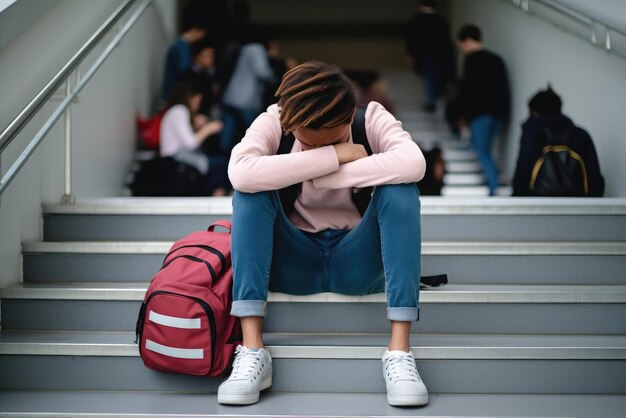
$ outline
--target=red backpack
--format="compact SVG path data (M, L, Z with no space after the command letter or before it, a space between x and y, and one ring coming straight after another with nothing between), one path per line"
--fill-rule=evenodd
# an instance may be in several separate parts
M141 142L146 148L158 150L160 145L160 126L165 113L165 110L154 115L144 119L138 115L135 115L136 124Z
M232 301L232 273L230 243L231 238L229 221L217 221L205 231L195 232L174 243L165 258L161 269L152 280L147 290L137 321L136 333L140 354L146 366L153 369L195 375L221 376L230 369L235 348L241 341L241 330L238 318L230 316ZM229 229L226 233L214 231L215 225Z

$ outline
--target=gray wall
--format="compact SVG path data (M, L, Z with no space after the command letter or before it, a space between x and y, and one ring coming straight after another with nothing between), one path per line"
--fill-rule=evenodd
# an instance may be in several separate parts
M525 14L505 0L451 0L451 25L454 32L463 24L471 22L482 27L485 46L502 56L507 64L512 85L512 122L507 132L503 150L502 167L507 175L512 176L519 148L520 124L527 118L527 101L538 89L543 88L549 83L562 97L564 104L563 111L578 124L590 132L599 155L600 163L607 185L605 196L626 196L626 166L621 162L626 154L623 122L626 105L626 60L591 46L589 42L540 19Z
M162 21L172 22L174 9L166 0L157 2L157 7L150 7L86 88L80 96L80 102L72 107L73 159L73 189L77 197L106 196L118 196L130 165L135 143L134 112L145 115L150 112L158 88L165 49L172 35L164 31ZM118 0L85 1L79 0L60 0L0 50L0 127L5 126L115 9L122 2ZM20 281L20 242L41 240L41 202L59 202L63 192L63 122L62 118L2 197L0 208L0 287ZM6 171L59 102L50 102L2 155L2 166ZM90 55L82 67L85 71L114 35L110 34Z

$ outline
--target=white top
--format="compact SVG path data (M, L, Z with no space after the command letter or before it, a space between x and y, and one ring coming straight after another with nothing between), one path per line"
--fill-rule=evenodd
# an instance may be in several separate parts
M199 144L192 127L190 119L190 113L188 108L184 105L180 104L172 107L166 112L162 120L160 128L160 153L162 157L169 157L174 155L183 150L191 151L197 148Z

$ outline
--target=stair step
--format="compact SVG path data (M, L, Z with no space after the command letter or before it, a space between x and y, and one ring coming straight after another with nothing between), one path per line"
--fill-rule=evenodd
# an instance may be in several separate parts
M458 185L462 186L473 185L483 185L485 182L485 178L481 171L481 173L448 173L443 176L443 181L446 186L453 186Z
M607 286L475 285L462 285L450 284L440 288L420 291L420 320L414 324L414 332L435 334L446 333L551 334L626 334L626 322L619 319L626 317L626 285ZM147 287L145 283L82 283L41 285L27 284L17 287L0 289L3 330L63 330L132 331ZM385 333L389 331L389 322L386 318L386 299L384 294L349 296L327 293L304 296L295 296L270 292L265 328L267 332L358 333Z
M626 284L626 276L621 272L626 271L626 242L561 242L453 241L425 241L422 246L422 275L447 273L452 283L502 283L503 272L507 272L507 283L516 284L546 283L567 284L585 284L591 276L599 284ZM122 242L36 242L23 244L23 276L25 282L120 281L147 281L157 272L172 242L152 241ZM486 218L485 227L489 226Z
M421 213L422 239L426 241L448 240L479 241L574 241L583 237L589 241L623 241L626 228L626 199L607 198L601 199L505 198L473 199L425 196L421 198ZM212 222L218 219L230 219L232 212L231 198L132 198L85 199L74 205L44 205L44 241L173 241L195 230L203 230Z
M547 393L626 393L626 382L621 378L626 371L626 336L497 336L415 335L412 342L420 373L432 393L460 393L477 391L483 393L532 393L538 390ZM103 335L99 334L67 333L40 335L32 333L3 333L0 349L0 369L6 378L0 389L23 388L58 390L76 389L95 390L117 389L136 390L185 390L214 392L221 379L176 375L146 369L140 359L131 333ZM264 338L273 357L274 370L273 389L278 391L297 392L323 391L384 392L384 384L381 374L381 358L388 340L387 335L330 335L266 334ZM521 379L520 370L533 373L534 379ZM66 379L58 379L57 370L66 370ZM519 380L509 379L510 375L520 376Z
M389 407L384 394L330 393L288 393L269 390L263 393L259 403L245 407L218 405L215 395L196 393L61 391L0 391L0 415L5 411L13 411L7 417L39 417L46 414L88 418L99 415L114 418L165 416L222 417L226 416L241 417L312 416L325 417L372 416L397 417L406 416L464 418L475 417L491 418L496 417L540 418L559 417L585 417L604 418L621 416L626 408L626 395L569 395L461 394L430 394L428 406L407 408Z
M411 346L415 357L420 360L467 359L588 359L605 360L626 359L626 335L495 335L473 334L411 334ZM76 356L135 357L139 356L134 332L83 332L3 331L0 335L0 355L61 356ZM264 333L264 341L273 359L292 359L297 358L316 359L380 359L389 341L389 334L338 334Z
M421 215L456 215L469 214L480 215L541 214L564 215L626 215L626 198L526 198L522 197L510 198L490 198L469 200L425 196L421 197ZM108 198L80 199L74 205L52 204L43 204L44 215L204 215L232 215L232 197L164 198L152 197Z
M420 294L420 303L601 303L626 303L626 285L507 285L475 284L469 285L449 284L441 287L422 290ZM149 283L105 282L99 283L83 282L71 283L33 284L26 283L13 287L0 288L0 299L45 299L68 300L129 300L142 301ZM332 293L320 293L302 296L273 292L269 292L268 302L311 303L386 303L386 296L382 293L359 296L351 296Z
M444 161L477 161L477 155L475 151L471 149L443 149L443 157Z
M448 198L449 197L480 198L489 196L489 190L488 186L474 185L444 185L441 192L441 196ZM510 186L500 185L495 194L500 197L510 197L512 194L512 189Z
M422 243L422 255L531 255L575 255L579 256L588 255L626 255L626 242L481 242L464 242L431 241ZM24 254L152 254L165 255L174 242L145 241L133 242L125 241L113 242L36 242L24 243L22 247Z
M445 163L445 167L447 172L452 174L459 173L482 173L482 168L479 162L475 161L449 161Z

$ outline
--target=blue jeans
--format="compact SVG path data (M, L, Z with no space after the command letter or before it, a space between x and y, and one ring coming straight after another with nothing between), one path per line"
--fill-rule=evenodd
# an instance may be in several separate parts
M420 67L420 72L423 79L423 82L428 105L436 106L438 100L441 95L442 87L440 71L439 66L436 60L430 57L424 57Z
M236 191L233 200L232 235L232 251L234 282L233 292L234 298L231 314L238 317L265 316L268 290L298 295L330 292L351 295L360 295L387 292L388 319L399 321L414 321L418 319L421 241L419 192L415 184L376 186L370 204L360 223L352 230L326 230L316 233L305 233L294 226L284 213L277 191L246 193Z
M486 114L477 117L470 121L469 126L471 133L471 141L477 153L490 191L490 195L494 195L499 185L497 168L492 153L492 148L494 140L497 135L502 128L503 122L491 115Z

